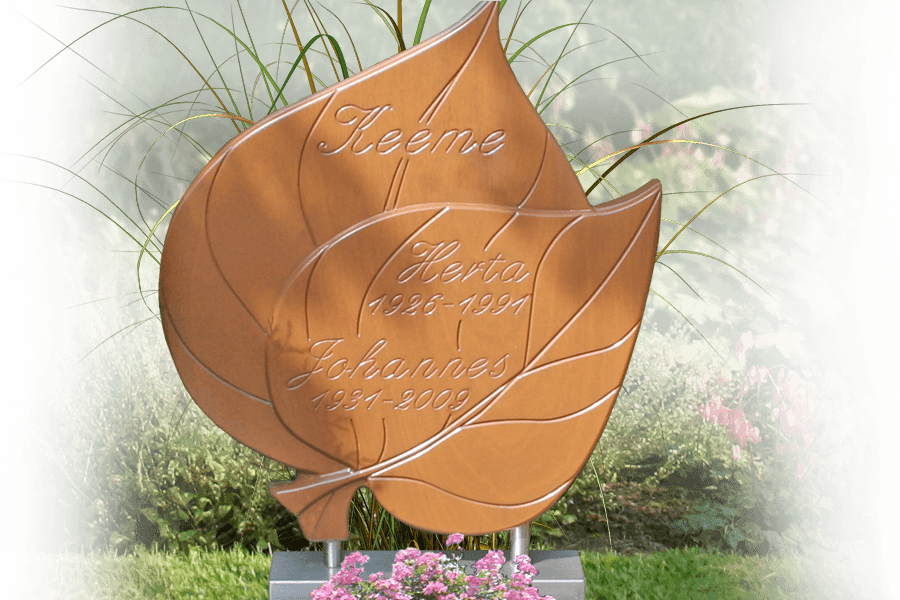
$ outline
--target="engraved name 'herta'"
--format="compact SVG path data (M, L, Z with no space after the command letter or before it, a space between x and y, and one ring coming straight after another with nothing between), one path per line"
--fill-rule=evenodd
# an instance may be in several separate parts
M479 379L501 379L507 374L510 354L506 353L498 358L483 356L467 359L457 356L448 358L391 356L388 340L383 338L372 343L362 356L353 356L343 337L317 340L309 346L308 357L314 362L304 371L285 383L287 390L296 391L306 386L320 393L311 399L316 409L323 406L330 411L342 406L347 410L355 409L362 399L369 409L379 400L393 405L394 399L382 398L382 388L370 394L359 387L382 387L377 382L407 382L410 388L403 392L395 409L404 410L407 406L458 409L464 406L469 396L467 383ZM382 294L367 304L373 316L380 310L384 315L432 315L438 310L457 310L462 314L496 316L504 313L518 315L532 295L518 286L533 275L525 263L505 257L500 251L487 255L486 261L468 256L459 239L433 242L421 239L409 245L409 252L397 267L390 279L400 286L425 284L432 290L442 290L432 294L403 293L404 287L394 288L399 294ZM461 298L454 298L454 285L468 281L489 285L484 291ZM433 388L439 381L452 386L446 389Z
M465 282L472 278L487 283L496 282L506 284L523 282L531 275L523 261L511 261L498 252L486 261L473 261L466 263L459 261L450 262L451 258L461 249L460 240L444 241L433 243L421 239L410 246L410 253L417 259L399 273L396 280L400 284L412 282L449 284L455 282Z
M441 148L446 155L455 149L462 155L469 154L476 150L478 155L489 157L503 148L506 135L504 130L495 130L480 140L472 129L448 129L440 133L424 128L411 133L402 129L392 129L380 135L374 131L370 131L382 115L393 110L392 105L388 104L365 108L352 104L348 104L339 108L334 114L334 121L348 131L346 138L335 146L322 139L317 145L319 152L325 156L331 156L348 149L353 155L361 155L372 150L380 155L387 155L401 149L408 155L417 155L424 152L435 153Z

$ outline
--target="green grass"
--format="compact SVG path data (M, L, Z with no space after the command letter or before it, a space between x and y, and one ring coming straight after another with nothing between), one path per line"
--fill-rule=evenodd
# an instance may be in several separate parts
M824 281L828 263L811 258L825 251L820 232L834 240L855 221L840 212L857 204L841 187L850 174L838 141L809 109L790 104L803 98L803 83L782 91L768 89L768 65L735 27L752 11L752 2L732 3L725 19L711 1L691 8L645 0L611 8L580 1L508 3L501 16L501 36L506 40L517 78L527 88L593 202L609 199L659 177L665 189L660 245L647 312L650 322L639 340L619 402L590 464L568 494L539 520L535 543L552 543L552 528L573 519L568 502L581 491L639 475L659 483L679 475L693 489L719 488L713 516L741 510L729 528L764 541L760 530L779 529L749 509L779 508L779 521L800 520L800 506L820 511L814 478L837 478L853 440L830 448L829 437L848 436L838 418L853 402L845 382L826 367L818 368L804 341L821 335L822 305L844 296L825 285L814 298L800 294L794 280ZM236 444L200 413L173 371L158 324L155 261L162 247L168 211L209 157L240 129L284 102L303 98L314 81L317 90L392 55L411 40L424 39L456 21L465 11L448 3L405 2L394 24L373 7L327 1L337 12L316 16L302 5L287 18L287 3L228 4L199 0L183 11L181 1L158 0L161 5L123 13L65 7L92 25L80 45L100 44L96 33L116 30L124 39L147 40L145 52L116 56L111 74L89 66L116 84L102 84L107 111L72 125L69 160L45 150L64 167L54 188L68 190L63 213L73 224L71 240L62 239L56 272L59 319L61 385L52 395L66 441L46 455L70 485L60 486L61 500L84 509L84 529L72 545L133 551L150 542L182 549L239 545L278 549L300 533L295 520L264 491L269 480L291 478L295 473ZM770 339L752 351L747 363L817 374L817 403L826 418L815 439L816 470L801 483L768 449L767 464L751 451L737 464L720 429L693 422L696 406L710 398L702 377L729 380L719 391L730 405L739 371L730 355L736 339L747 330ZM88 566L80 598L111 588L116 597L164 597L183 582L225 597L244 597L244 572L205 562L194 571L171 567L162 556L125 569L128 558L116 559L123 582ZM682 582L718 577L717 570L698 570L696 557L653 567L652 559L601 558L629 561L608 572L631 580L608 584L632 597L655 597L678 588L667 579L674 564L686 563ZM355 501L349 547L400 547L416 534L426 544L435 538L404 529L360 493ZM772 407L757 392L748 411L765 428ZM585 22L573 38L565 27L547 37L540 34L580 18ZM217 591L222 574L235 575L234 590ZM771 581L777 576L751 571L748 581ZM730 59L706 61L711 46ZM651 145L635 148L638 133L652 137ZM611 173L614 151L625 160Z
M614 554L584 553L581 558L587 578L587 598L602 600L634 598L652 599L672 598L685 599L714 598L718 600L764 598L768 600L812 598L809 591L802 590L800 578L791 559L776 557L741 557L725 554L707 554L696 548L644 555L622 556Z
M176 600L192 598L241 599L264 599L268 597L268 574L271 562L267 555L235 550L183 554L140 551L133 555L117 556L112 553L72 554L60 556L56 567L38 590L37 597L78 599L159 599ZM707 554L695 548L647 555L622 556L611 553L583 552L582 562L587 578L587 598L591 600L676 598L680 599L713 598L720 600L764 598L768 600L817 598L821 596L803 588L802 579L793 559L782 557L744 557L726 554Z
M134 554L118 556L112 552L62 555L58 557L56 567L50 571L50 576L41 581L36 596L40 598L95 599L157 599L208 598L261 599L268 598L267 582L271 561L268 555L250 552L241 549L232 551L194 551L187 555L167 552L140 551Z

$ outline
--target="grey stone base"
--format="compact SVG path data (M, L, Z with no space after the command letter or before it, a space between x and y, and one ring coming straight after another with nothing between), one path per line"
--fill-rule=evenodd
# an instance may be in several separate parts
M338 571L326 569L322 552L275 552L272 557L272 565L269 578L269 600L309 600L309 594L330 579ZM532 582L542 596L551 595L557 600L585 600L586 589L585 578L578 552L573 550L548 551L532 550L529 555L533 564L538 571ZM364 565L363 578L373 573L383 572L389 578L396 553L392 551L364 551L371 559ZM470 566L485 555L486 551L462 551L461 566ZM508 561L501 571L510 574L510 565ZM459 554L459 552L446 552L445 554Z

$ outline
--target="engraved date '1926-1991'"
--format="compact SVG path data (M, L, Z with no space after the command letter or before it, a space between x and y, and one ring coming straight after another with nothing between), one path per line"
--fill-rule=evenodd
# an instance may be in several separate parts
M287 390L295 391L305 387L307 400L316 411L391 409L401 411L447 410L458 411L466 405L471 393L467 383L481 378L502 379L508 370L509 353L493 358L485 356L465 359L460 356L406 358L402 357L386 358L388 340L383 338L374 342L362 356L351 357L345 352L350 350L343 337L317 340L308 349L308 357L314 361L312 365L286 382ZM454 318L508 315L516 318L526 308L531 297L530 285L518 287L533 275L525 262L509 259L498 251L481 256L464 251L459 240L428 241L420 239L409 247L412 260L400 265L390 280L399 286L367 301L365 306L371 316L427 316L450 312ZM455 285L467 283L469 288L463 294ZM416 291L408 290L407 285L416 285Z

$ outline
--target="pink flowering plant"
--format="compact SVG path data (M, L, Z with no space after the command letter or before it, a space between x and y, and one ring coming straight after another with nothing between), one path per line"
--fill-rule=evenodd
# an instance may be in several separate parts
M797 523L801 517L803 495L799 493L799 484L816 464L816 455L812 445L815 436L814 429L822 417L814 409L814 388L794 371L779 370L777 376L764 366L754 365L749 368L732 402L733 407L726 406L723 397L717 393L710 393L709 400L696 409L702 421L725 430L734 442L730 454L736 466L749 465L751 478L736 477L741 482L750 486L750 502L744 504L769 515L768 521L786 520ZM747 353L765 338L754 338L752 332L745 332L740 336L734 349L734 357L744 369L747 365Z
M779 368L776 376L766 367L761 365L753 365L746 370L745 377L732 403L737 409L724 406L722 396L711 392L709 402L700 406L699 413L704 421L724 428L736 443L731 447L734 460L741 460L741 449L762 442L760 429L750 423L740 406L749 405L756 407L755 417L769 433L767 446L757 446L758 451L770 466L777 459L795 465L794 472L797 479L803 479L809 467L815 464L815 454L812 450L813 433L815 429L816 419L813 410L810 386L795 371ZM754 346L754 335L748 331L741 335L735 349L735 358L743 368L747 363L747 354ZM708 385L708 380L700 380L701 387L705 389ZM755 404L748 396L757 395Z
M385 578L383 572L372 574L364 580L362 567L370 558L358 552L351 553L343 560L341 568L329 581L311 594L312 600L553 600L552 596L541 596L531 584L533 577L537 572L527 555L517 556L514 560L517 570L509 579L499 572L505 561L502 551L490 551L474 564L474 572L470 574L459 564L460 556L449 557L443 553L423 552L416 548L408 548L397 553L390 578ZM464 537L459 533L448 536L447 545L459 547Z

